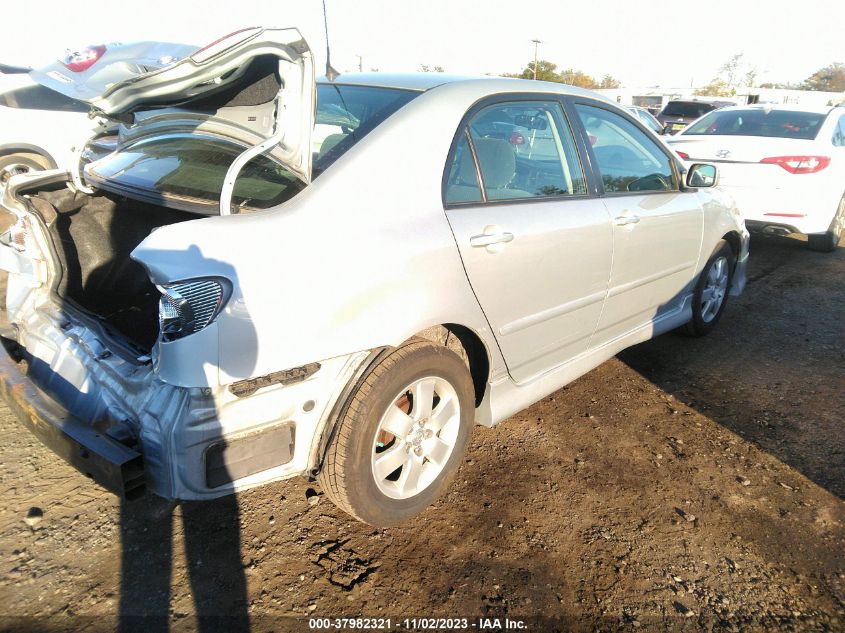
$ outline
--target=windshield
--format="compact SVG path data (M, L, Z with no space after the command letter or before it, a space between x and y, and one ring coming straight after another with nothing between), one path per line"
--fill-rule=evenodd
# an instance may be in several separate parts
M773 137L811 140L815 138L825 119L825 114L782 110L768 110L762 109L732 110L725 110L713 112L706 116L683 132L684 135L694 134L699 135L723 135Z
M677 116L691 118L697 118L713 110L714 106L708 103L688 102L674 101L676 102L670 102L666 105L661 114L665 116Z
M143 197L158 197L181 199L190 205L213 206L216 211L227 170L237 157L248 148L229 140L205 135L174 134L159 136L143 140L90 164L86 169L87 179L104 188L116 189L128 195L134 192ZM262 209L277 205L292 197L304 187L300 180L283 166L263 154L253 159L242 168L235 185L232 200L234 208Z
M419 92L389 88L327 84L319 84L317 88L317 106L315 127L312 136L313 168L315 177L329 166L389 116L420 94Z

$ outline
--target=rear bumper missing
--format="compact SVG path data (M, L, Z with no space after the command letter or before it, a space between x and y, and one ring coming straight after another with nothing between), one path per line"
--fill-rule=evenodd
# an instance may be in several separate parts
M94 428L76 418L33 384L10 355L5 345L0 345L0 395L22 424L49 448L78 470L105 488L124 499L133 499L143 495L145 488L145 482L143 461L140 453L106 435L100 433Z

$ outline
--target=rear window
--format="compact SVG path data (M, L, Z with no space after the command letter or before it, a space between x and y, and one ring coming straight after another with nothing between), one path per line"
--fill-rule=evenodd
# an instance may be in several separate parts
M87 179L105 189L198 213L216 213L225 176L231 164L247 147L223 138L198 134L165 134L145 139L93 162L86 168ZM383 88L321 84L318 88L315 128L312 134L313 165L315 177L389 116L420 93L411 91ZM305 186L289 170L266 155L253 158L240 172L233 191L233 208L243 210L268 208L282 203L296 195Z
M749 109L747 110L722 110L711 113L685 130L683 135L724 135L774 137L811 140L815 138L824 121L826 115L817 113L779 110Z
M671 102L666 105L661 114L665 116L675 116L697 118L713 110L714 106L708 103L686 102Z
M115 190L130 196L134 193L145 198L156 197L180 200L186 205L217 207L226 172L235 159L248 148L211 135L179 135L166 135L146 139L90 164L87 170L87 178L104 188ZM262 154L242 167L235 185L232 199L233 207L240 209L262 209L277 205L292 197L302 189L303 184L285 167Z
M0 105L13 108L29 109L70 112L88 112L91 108L86 104L40 85L33 85L19 88L0 94Z
M419 92L398 89L363 86L353 86L333 84L319 84L317 88L317 106L315 128L312 134L313 169L315 177L324 170L393 113L420 94Z

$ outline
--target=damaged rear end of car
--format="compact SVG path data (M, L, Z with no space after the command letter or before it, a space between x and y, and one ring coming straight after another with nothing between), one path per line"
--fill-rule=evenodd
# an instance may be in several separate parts
M7 272L5 317L2 327L1 393L24 424L66 461L120 497L132 499L148 489L165 498L194 499L210 498L307 471L314 460L311 438L334 402L323 396L352 376L362 359L358 354L267 372L254 358L258 341L245 306L236 269L228 262L203 254L202 239L211 222L276 206L302 192L311 179L310 132L314 123L315 83L310 49L295 29L256 29L234 33L171 65L84 95L97 113L121 122L116 151L95 157L77 174L56 170L12 179L1 201L8 228L0 237L0 268ZM244 352L235 363L220 366L221 337ZM194 239L168 238L169 228L187 224ZM297 442L299 426L309 427L303 442ZM232 248L250 248L246 243L232 243Z

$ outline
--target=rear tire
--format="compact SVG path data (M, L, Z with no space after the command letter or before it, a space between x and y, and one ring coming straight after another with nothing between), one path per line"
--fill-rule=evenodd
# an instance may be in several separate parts
M419 339L412 339L391 352L369 371L347 401L317 480L326 495L340 508L358 520L380 528L398 524L418 514L434 501L446 487L459 467L474 422L474 388L468 369L458 355L444 347Z
M826 232L821 234L812 234L808 235L808 245L811 250L819 252L831 252L836 249L840 241L845 223L845 195L843 195L830 226Z
M685 325L684 331L691 336L700 337L709 334L715 327L720 319L728 300L728 295L731 285L736 258L729 244L725 240L720 240L700 275L696 283L693 295L693 319Z

